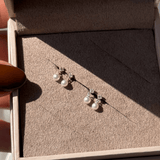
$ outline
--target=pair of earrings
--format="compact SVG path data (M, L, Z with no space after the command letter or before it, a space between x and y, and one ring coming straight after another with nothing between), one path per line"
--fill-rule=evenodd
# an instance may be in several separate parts
M60 77L61 79L63 72L64 74L65 69L61 67L62 68L60 68L56 71L58 72L53 75L53 79L56 81L60 80ZM67 87L68 85L71 81L71 80L73 77L72 73L69 73L67 79L63 79L61 82L61 84L63 87Z
M61 67L61 68L58 69L57 67L57 71L53 76L53 78L55 81L59 81L65 71L65 69ZM67 87L70 82L71 84L73 76L72 73L69 73L67 79L63 79L61 82L61 84L63 87ZM90 96L94 94L94 90L92 89L91 88L87 95L84 99L84 103L87 104L91 103L91 102L93 99L94 98ZM101 104L101 102L102 96L98 95L97 98L92 105L92 109L97 110Z
M92 109L97 110L98 110L98 109L101 104L102 96L98 95L96 100L95 101L92 105ZM87 104L91 103L92 100L91 95L92 94L94 94L94 90L92 89L91 88L87 95L84 99L84 103Z

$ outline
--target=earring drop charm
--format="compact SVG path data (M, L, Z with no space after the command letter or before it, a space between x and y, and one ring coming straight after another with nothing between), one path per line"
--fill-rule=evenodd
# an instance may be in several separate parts
M91 88L87 95L84 99L84 103L87 104L89 104L91 101L90 95L94 93L94 90L92 89Z
M63 87L67 87L68 85L71 81L71 80L73 77L72 73L69 73L67 80L63 80L62 79L61 84Z
M58 81L60 78L63 71L64 73L64 67L63 69L62 67L58 69L58 72L53 75L53 79L56 81Z
M98 109L101 102L102 96L98 95L97 99L96 99L95 103L92 104L92 109L97 110Z

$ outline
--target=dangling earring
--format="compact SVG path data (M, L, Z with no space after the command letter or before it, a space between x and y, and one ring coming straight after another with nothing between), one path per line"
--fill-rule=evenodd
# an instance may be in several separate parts
M90 95L94 93L94 90L92 89L91 88L87 95L84 99L84 103L87 104L89 104L91 101Z
M61 84L63 87L67 87L70 82L71 84L72 80L71 79L73 78L73 74L71 73L70 72L66 80L62 80L61 83Z
M57 73L54 74L53 77L54 80L57 81L61 78L62 74L63 71L64 73L64 67L63 69L62 67L58 69Z
M96 101L95 99L95 103L92 104L92 109L97 110L99 107L101 103L102 96L98 95Z

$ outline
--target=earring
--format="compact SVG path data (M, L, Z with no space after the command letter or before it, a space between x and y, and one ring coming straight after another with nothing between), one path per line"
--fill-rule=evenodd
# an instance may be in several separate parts
M63 80L62 79L61 84L63 87L67 87L68 84L71 83L72 80L71 80L73 77L72 73L69 73L67 80Z
M57 73L54 74L53 77L54 80L57 81L59 80L62 74L63 71L64 73L64 67L63 69L62 67L58 69Z
M95 103L92 104L92 109L96 110L100 107L99 106L101 103L102 96L98 95L96 100Z
M84 103L87 104L89 104L91 101L90 95L94 93L94 90L92 89L91 88L87 95L84 99Z

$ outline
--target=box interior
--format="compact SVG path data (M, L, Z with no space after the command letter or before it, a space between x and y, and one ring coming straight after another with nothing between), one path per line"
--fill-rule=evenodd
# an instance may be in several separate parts
M160 145L160 123L159 119L160 113L160 102L159 98L160 94L160 79L154 41L154 35L152 30L126 30L122 31L111 31L78 33L53 34L45 35L23 36L17 38L18 63L20 68L24 69L29 81L20 90L20 125L21 141L23 148L23 156L28 157L82 152L129 148L156 146ZM56 71L54 64L60 67L65 67L67 72L72 72L75 76L77 81L72 82L68 88L64 88L58 83L54 81L52 77ZM102 107L97 111L92 110L90 105L83 104L83 99L87 94L88 90L84 86L95 89L96 92L104 97L106 104L102 104ZM77 82L83 83L83 86Z
M62 32L88 31L105 30L130 29L149 29L153 28L154 20L154 0L109 0L64 0L40 0L42 1L36 0L25 0L21 1L17 0L15 2L15 9L17 24L17 28L18 34L24 35L25 34L36 34Z
M72 1L74 0L60 1L27 1L15 1L15 6L17 26L17 44L18 66L24 70L28 79L27 83L20 89L19 97L20 133L20 145L21 157L28 157L52 155L85 152L132 148L156 146L160 146L160 124L159 120L160 112L160 78L157 57L156 53L153 27L154 21L154 0L148 0L143 1L139 0L130 1L126 0L118 1L104 0ZM53 75L56 71L54 64L60 67L65 67L66 71L74 74L76 79L67 88L63 88L59 82L53 81ZM87 88L92 88L96 91L96 95L102 95L104 99L99 110L95 111L91 108L91 104L87 105L82 102L88 92ZM65 80L66 75L62 76Z

